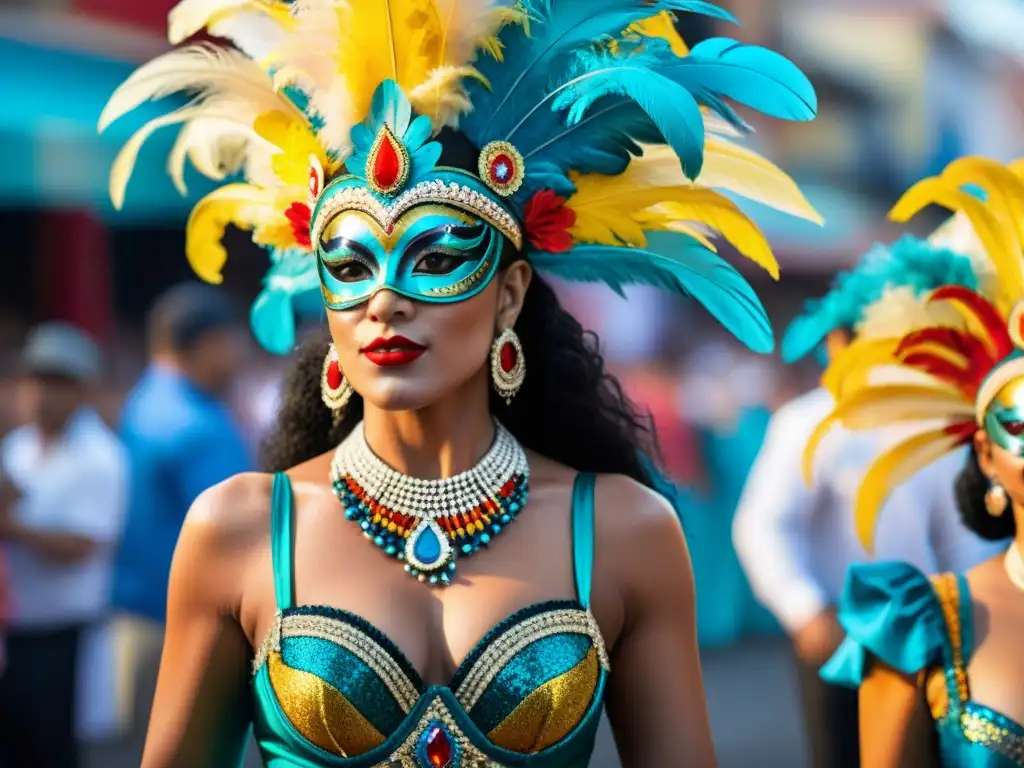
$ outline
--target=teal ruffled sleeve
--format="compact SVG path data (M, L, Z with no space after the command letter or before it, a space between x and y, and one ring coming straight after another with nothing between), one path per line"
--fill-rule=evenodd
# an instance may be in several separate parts
M941 606L928 577L914 567L905 563L887 562L852 566L848 573L838 612L838 620L848 635L841 646L821 670L820 677L831 683L856 687L863 681L868 653L906 674L911 675L925 668L941 662L945 641L945 623Z

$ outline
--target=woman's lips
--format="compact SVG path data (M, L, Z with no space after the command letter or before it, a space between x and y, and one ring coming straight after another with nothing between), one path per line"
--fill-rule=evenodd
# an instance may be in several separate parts
M365 357L376 365L383 367L390 367L410 364L426 351L425 347L401 336L376 339L361 350Z

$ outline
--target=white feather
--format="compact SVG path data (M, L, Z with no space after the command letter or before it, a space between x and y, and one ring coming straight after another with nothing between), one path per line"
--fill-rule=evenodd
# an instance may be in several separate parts
M964 324L961 316L948 303L929 303L926 295L919 295L909 286L889 286L884 289L881 297L866 308L862 314L862 319L855 329L859 339L899 338L917 330L930 327L942 327L963 328Z
M197 33L205 29L213 18L222 13L244 8L252 5L251 0L182 0L168 13L168 40L173 45L177 45Z
M297 85L310 96L309 108L323 121L317 136L331 149L343 151L350 146L350 130L363 116L353 114L352 101L337 61L339 42L345 39L339 14L347 8L347 3L342 0L297 0L291 8L295 26L271 54L271 63L276 67L273 82L276 91L290 85Z
M290 102L274 91L271 79L257 64L238 51L218 48L211 45L196 45L167 53L140 67L116 90L100 116L99 128L101 132L115 120L146 102L182 92L196 95L195 105L214 101L221 97L230 97L233 101L250 103L249 111L256 114L277 110L296 112Z
M260 61L271 55L286 37L286 32L275 19L259 11L242 11L242 12L228 16L212 24L209 29L211 35L228 40L254 60Z
M269 187L279 185L271 166L271 158L278 149L257 134L251 127L217 117L199 117L189 121L181 130L168 158L168 172L181 195L188 194L184 179L186 159L202 174L208 178L219 181L244 169L246 178L255 186Z
M434 0L434 4L442 23L442 28L446 30L445 53L441 62L442 66L460 66L473 61L476 57L476 48L481 39L496 34L502 23L504 15L499 12L504 4L495 0Z

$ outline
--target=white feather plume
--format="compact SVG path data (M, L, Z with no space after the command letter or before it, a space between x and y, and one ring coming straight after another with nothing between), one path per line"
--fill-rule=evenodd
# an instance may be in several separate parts
M245 126L234 120L226 120L219 117L201 117L189 121L181 130L168 158L168 172L178 191L183 195L188 194L184 179L186 159L203 175L219 182L243 169L247 179L256 186L269 187L278 184L271 165L273 154L279 150L261 137L249 126Z

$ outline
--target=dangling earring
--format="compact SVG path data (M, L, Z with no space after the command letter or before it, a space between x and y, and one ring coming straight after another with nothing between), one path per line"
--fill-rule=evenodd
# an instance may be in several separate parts
M335 423L340 421L344 410L354 391L340 368L335 346L331 343L327 355L325 356L321 380L321 394L324 404L332 411Z
M1005 489L994 478L990 478L990 486L984 497L985 505L989 514L994 517L1001 517L1004 513L1008 505L1008 498Z
M525 360L520 340L512 328L507 328L493 341L490 356L492 380L494 388L499 395L504 398L507 405L511 402L522 386L526 373Z

